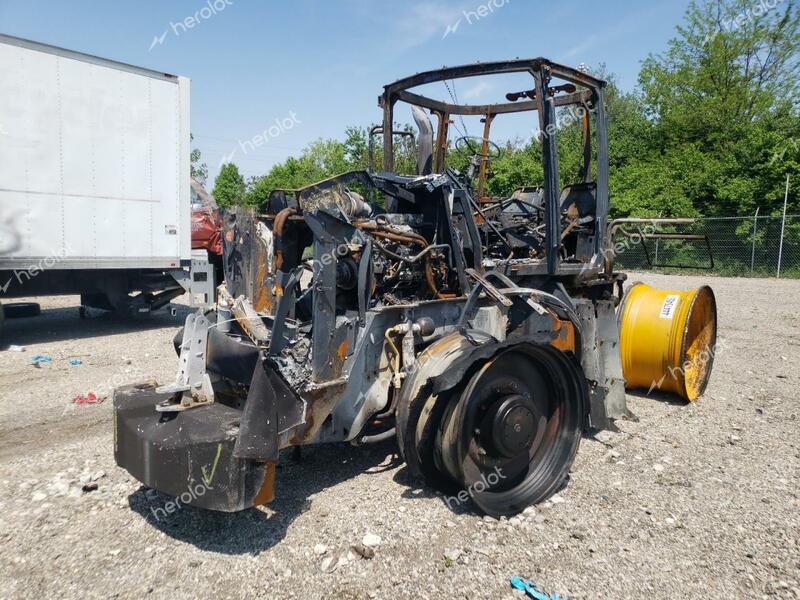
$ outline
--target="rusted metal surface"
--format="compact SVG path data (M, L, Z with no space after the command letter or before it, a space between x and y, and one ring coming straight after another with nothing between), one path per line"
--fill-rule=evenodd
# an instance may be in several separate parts
M282 290L279 285L274 280L268 270L268 265L264 262L259 262L256 266L256 279L266 284L256 288L253 303L253 307L255 311L270 314L274 314L275 302L276 298L282 295Z
M336 404L340 394L345 387L346 381L340 380L323 385L312 385L303 390L302 395L307 404L305 423L294 430L289 441L289 445L301 445L312 441L325 420L328 418Z
M484 197L487 175L487 169L490 165L488 157L489 155L489 142L492 122L496 115L488 112L483 119L484 124L482 148L481 147L482 157L480 165L479 182L477 192L479 204L487 201L489 199Z
M576 353L576 348L575 327L572 323L558 319L555 319L556 323L554 330L556 336L550 344L564 352L569 352Z
M260 488L253 500L253 506L260 506L265 505L273 501L275 496L275 487L276 463L272 462L267 462L264 467L264 478Z
M448 133L450 122L450 117L449 113L438 110L431 110L437 117L437 129L436 136L434 140L435 149L434 158L434 167L435 171L440 173L445 171L446 165L446 154L448 147Z
M232 313L238 324L251 340L258 345L266 345L269 343L270 335L259 314L245 296L241 296L235 299L231 298L225 287L223 285L220 289L221 296L229 303Z
M283 264L283 238L285 225L288 218L297 213L297 208L289 207L279 212L276 216L273 225L273 231L275 242L275 248L273 272L280 271Z

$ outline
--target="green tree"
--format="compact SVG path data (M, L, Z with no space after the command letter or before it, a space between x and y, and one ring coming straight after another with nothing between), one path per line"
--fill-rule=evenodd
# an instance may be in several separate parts
M711 147L742 135L746 127L765 118L785 101L796 103L800 31L800 19L795 0L779 1L772 10L755 10L756 4L748 0L706 0L702 2L692 2L685 16L685 24L677 28L678 36L670 41L666 53L650 56L644 61L640 80L651 115L657 117L666 140L690 140Z
M205 185L208 175L208 168L206 163L201 163L201 151L196 148L192 148L190 155L190 162L191 176L202 184ZM190 134L190 143L193 142L193 134Z
M212 194L218 205L223 208L233 205L243 204L245 193L245 182L237 167L234 163L226 163L222 167L216 179Z
M795 0L758 5L747 0L705 0L690 4L685 20L663 54L649 56L644 62L639 78L646 110L656 129L654 149L658 153L647 157L647 165L635 160L630 171L618 181L617 190L624 199L632 200L633 186L664 196L683 192L695 209L706 215L751 213L757 205L773 212L782 203L785 173L800 175L795 161L773 159L792 140L800 138L800 120L797 100L800 51L800 13ZM636 184L635 174L650 177ZM664 184L653 191L654 181Z
M298 157L288 157L284 162L274 165L267 174L248 183L245 203L263 209L271 191L278 189L298 189L330 177L354 170L365 170L368 165L368 129L360 127L347 127L344 142L331 139L319 139L306 146ZM416 155L414 139L407 136L395 137L395 170L400 173L414 174L416 166ZM376 136L374 152L375 170L381 171L383 162L380 136ZM411 127L407 125L402 128L406 131L411 131Z
M542 160L541 144L536 140L526 144L518 140L508 142L501 146L501 155L491 163L491 176L487 178L487 192L489 196L501 197L508 196L515 190L521 187L542 185L544 181L544 175ZM467 168L463 165L459 170Z

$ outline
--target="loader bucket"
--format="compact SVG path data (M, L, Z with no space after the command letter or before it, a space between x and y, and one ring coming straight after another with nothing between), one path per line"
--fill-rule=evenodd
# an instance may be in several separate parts
M704 393L712 368L716 341L717 315L715 297L710 287L706 286L687 291L658 290L642 283L636 283L629 290L620 309L620 346L623 374L628 388L640 388L674 393L691 402Z

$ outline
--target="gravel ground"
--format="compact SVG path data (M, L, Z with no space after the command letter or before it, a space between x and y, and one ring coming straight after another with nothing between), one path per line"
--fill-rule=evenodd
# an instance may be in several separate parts
M720 340L712 380L705 396L692 405L628 395L629 407L639 419L619 423L620 432L583 440L568 487L552 500L508 521L483 518L468 506L451 510L441 496L414 486L391 443L362 450L343 445L306 449L298 462L285 452L279 467L275 501L270 507L223 515L186 507L160 520L155 514L169 499L144 488L113 463L110 402L75 406L70 399L93 391L102 398L116 385L151 378L171 381L177 364L170 340L189 310L182 306L175 317L163 313L132 323L98 312L80 321L75 297L42 299L42 317L7 322L5 342L26 346L25 352L0 351L0 598L81 597L360 598L516 598L507 581L514 574L534 579L541 588L574 598L776 597L800 599L800 438L796 389L800 379L800 281L714 279L719 309ZM708 281L697 277L632 276L660 287L685 289ZM348 550L364 540L374 547L370 560ZM53 359L35 369L30 359L37 353Z

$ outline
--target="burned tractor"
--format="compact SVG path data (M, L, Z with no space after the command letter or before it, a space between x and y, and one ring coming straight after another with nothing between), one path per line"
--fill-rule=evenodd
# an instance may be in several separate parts
M174 343L180 356L176 383L159 387L140 384L115 391L115 460L145 485L177 497L192 489L190 505L235 512L273 499L278 452L293 446L338 442L369 444L395 438L410 471L441 491L469 489L476 504L490 515L510 515L549 497L564 485L583 433L589 428L601 429L627 414L617 310L626 276L614 272L608 228L608 151L603 81L582 72L541 59L480 64L425 72L386 86L381 97L383 150L382 169L350 172L298 190L275 190L264 216L239 208L226 213L223 233L225 279L215 311L190 315ZM537 115L542 142L543 186L521 188L503 199L486 195L486 176L498 149L489 139L492 120L509 112ZM467 105L439 101L412 91L429 83L512 72L530 77L530 89L510 92L501 104ZM558 110L581 106L584 161L572 185L561 187L556 139ZM416 124L417 174L394 173L395 109L398 102L411 105ZM457 115L483 116L483 138L460 138L456 145L472 155L465 173L448 167L448 126ZM700 324L705 336L692 335L703 344L713 344L712 325L706 315ZM711 367L708 363L698 380L702 389Z

